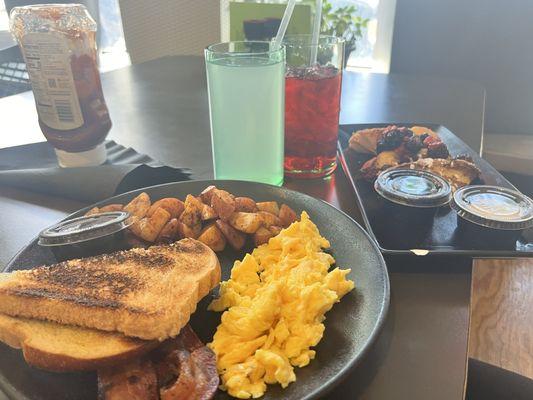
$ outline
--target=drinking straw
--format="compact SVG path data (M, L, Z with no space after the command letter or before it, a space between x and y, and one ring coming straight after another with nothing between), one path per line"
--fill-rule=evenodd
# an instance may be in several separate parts
M283 17L273 44L273 50L279 50L280 46L287 29L289 23L297 0L289 0L286 7Z
M318 44L320 32L321 24L322 4L322 0L316 0L316 6L315 15L313 27L312 38L311 48L310 65L311 66L315 65L317 61L317 56Z

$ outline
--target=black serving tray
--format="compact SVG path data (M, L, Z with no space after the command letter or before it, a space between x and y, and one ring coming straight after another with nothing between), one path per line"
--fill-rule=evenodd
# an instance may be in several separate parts
M526 230L517 241L505 244L492 241L475 242L465 237L457 226L457 214L447 206L440 209L431 222L413 217L408 224L397 224L387 211L387 202L374 191L373 184L361 178L360 166L372 156L357 153L349 149L348 141L352 133L362 129L387 126L391 123L367 124L341 125L339 133L339 156L342 167L353 187L366 229L376 241L381 251L385 254L415 254L419 255L440 254L486 257L521 257L533 255L533 229ZM469 155L481 172L482 183L516 189L512 184L508 181L493 167L444 126L436 124L397 122L397 126L425 126L436 132L446 144L452 156Z

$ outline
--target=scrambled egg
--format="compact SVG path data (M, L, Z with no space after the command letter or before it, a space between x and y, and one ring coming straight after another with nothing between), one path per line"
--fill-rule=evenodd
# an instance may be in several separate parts
M284 388L296 380L293 366L304 367L315 357L315 351L310 348L316 346L323 336L325 313L348 292L354 288L354 283L346 279L349 269L343 270L336 268L328 272L335 259L321 250L330 247L329 241L322 237L307 213L303 212L300 222L296 222L265 244L258 247L241 261L236 261L231 272L231 279L222 283L220 297L211 303L210 309L224 312L212 343L207 345L216 353L218 370L222 380L222 388L236 398L257 398L264 394L267 384L279 383Z

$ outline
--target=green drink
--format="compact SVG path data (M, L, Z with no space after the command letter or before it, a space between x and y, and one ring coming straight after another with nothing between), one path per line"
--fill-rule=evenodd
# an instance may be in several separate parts
M271 50L269 42L231 42L209 46L205 52L206 62L215 179L234 179L260 182L281 185L283 180L284 131L285 49Z

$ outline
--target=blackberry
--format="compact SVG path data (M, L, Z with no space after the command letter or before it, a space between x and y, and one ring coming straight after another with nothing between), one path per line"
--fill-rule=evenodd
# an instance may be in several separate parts
M405 146L408 151L412 154L416 154L423 146L423 140L418 136L411 136L406 142Z
M445 144L441 142L439 143L432 144L428 146L428 157L433 158L440 158L445 159L449 157L449 153L447 148Z
M399 147L403 143L406 138L413 136L412 131L407 128L403 127L398 128L397 126L389 126L383 133L382 138L378 141L377 146L377 152L379 153L384 151L393 150Z
M380 139L377 143L377 145L376 150L378 154L384 151L392 150L396 148L398 146L391 146L391 144L383 139Z

